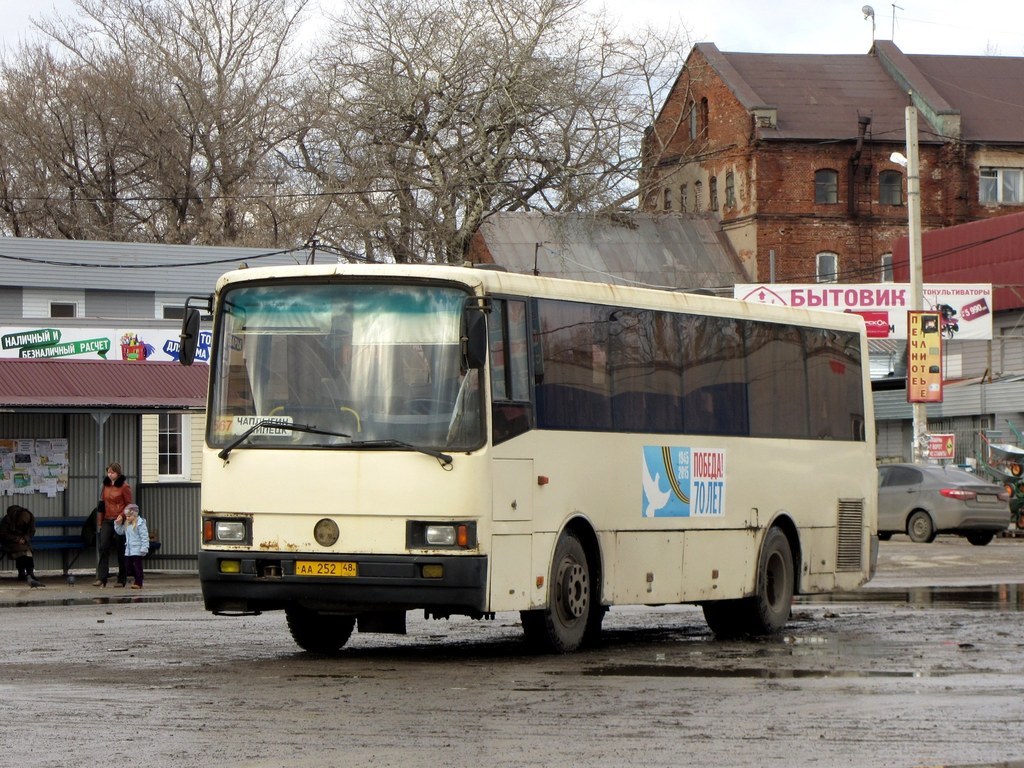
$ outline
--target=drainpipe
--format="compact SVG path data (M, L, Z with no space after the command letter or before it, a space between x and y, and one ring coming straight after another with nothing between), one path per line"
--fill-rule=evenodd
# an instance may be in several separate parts
M856 175L859 165L867 129L871 122L871 117L862 115L858 117L858 136L854 151L849 161L848 186L848 212L851 218L857 218L858 214L856 199Z

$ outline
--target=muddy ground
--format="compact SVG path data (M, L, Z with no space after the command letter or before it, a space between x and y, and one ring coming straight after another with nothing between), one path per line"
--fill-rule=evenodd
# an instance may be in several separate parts
M500 614L493 622L425 621L411 614L408 636L355 635L339 658L303 654L291 641L280 613L244 618L217 618L203 611L195 578L152 573L142 594L93 589L86 578L69 587L54 575L43 590L20 589L6 573L0 580L0 766L128 765L161 766L636 766L845 766L1024 765L1024 540L1000 539L983 548L944 536L931 545L914 545L898 536L882 544L879 575L869 587L852 596L800 599L784 635L767 641L717 642L712 639L697 607L612 609L600 647L570 656L533 656L524 648L517 614Z

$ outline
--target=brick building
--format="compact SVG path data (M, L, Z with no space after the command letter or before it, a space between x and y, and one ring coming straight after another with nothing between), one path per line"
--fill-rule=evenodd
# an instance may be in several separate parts
M890 41L877 41L869 53L861 55L800 55L721 52L713 43L698 44L692 50L644 144L641 205L643 211L713 212L748 273L758 282L869 282L891 278L892 243L907 232L905 169L890 159L892 152L905 153L905 110L909 97L918 109L923 231L1023 210L1024 196L1024 58L905 55Z

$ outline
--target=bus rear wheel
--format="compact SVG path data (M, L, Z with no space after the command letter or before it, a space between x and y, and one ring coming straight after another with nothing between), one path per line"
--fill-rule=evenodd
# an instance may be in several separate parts
M746 598L705 603L703 609L708 626L717 637L724 639L745 635L768 635L780 632L790 616L792 599L795 592L795 571L791 549L788 538L780 528L773 528L768 531L759 556L755 594Z
M578 538L573 533L563 533L556 546L548 586L548 606L541 610L522 611L522 624L528 642L539 650L558 653L569 653L578 649L585 639L592 639L600 629L596 616L600 616L600 608L595 605L590 566L584 549Z
M355 625L355 617L323 613L299 607L286 608L287 625L294 641L304 650L312 653L331 654L336 652L344 646L350 637Z

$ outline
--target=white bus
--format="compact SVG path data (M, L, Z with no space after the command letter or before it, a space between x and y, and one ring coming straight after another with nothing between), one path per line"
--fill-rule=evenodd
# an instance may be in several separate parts
M871 577L877 553L874 429L863 322L858 316L757 305L707 296L531 276L491 269L429 265L334 265L243 269L222 276L204 311L213 313L213 333L199 333L199 310L190 298L182 333L181 362L209 357L210 383L202 482L202 543L199 570L205 607L216 614L239 615L282 609L295 642L308 651L335 653L355 630L403 633L409 609L436 618L519 610L527 639L547 650L567 653L598 637L604 613L613 605L701 604L710 629L719 636L774 633L787 622L793 594L855 589Z

